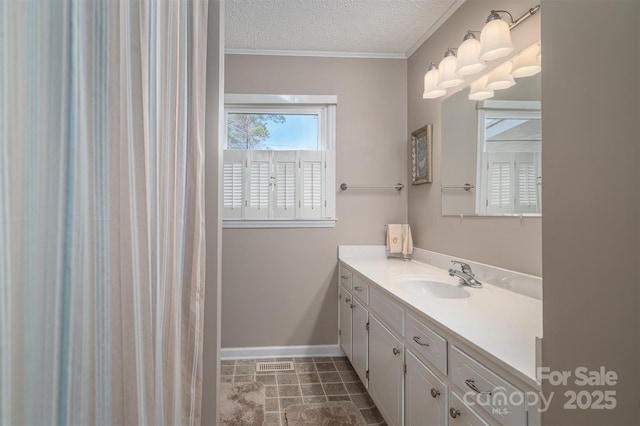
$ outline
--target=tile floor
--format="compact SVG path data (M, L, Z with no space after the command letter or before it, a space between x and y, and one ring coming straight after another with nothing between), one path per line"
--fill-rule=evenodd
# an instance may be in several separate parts
M359 408L368 425L387 425L346 357L324 357L320 358L294 358L235 360L222 360L221 365L221 382L262 382L265 386L266 395L265 410L265 426L286 426L284 411L287 406L294 404L350 400ZM262 372L256 373L256 361L294 361L295 371L281 372Z

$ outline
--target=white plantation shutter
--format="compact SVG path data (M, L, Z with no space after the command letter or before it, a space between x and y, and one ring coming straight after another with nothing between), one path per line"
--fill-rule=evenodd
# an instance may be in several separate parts
M486 205L486 209L488 213L502 214L513 213L514 197L514 170L513 155L506 153L491 153L487 155L487 164L488 180Z
M275 151L273 154L273 161L275 169L275 192L273 217L279 219L296 219L297 195L297 151Z
M326 197L327 185L326 151L278 151L262 150L258 151L224 150L224 192L223 197L224 217L228 219L279 220L299 220L327 219L327 201Z
M225 150L223 157L223 201L224 217L231 218L240 218L243 216L244 196L244 180L245 158L245 152L240 150Z
M270 151L248 151L247 182L247 205L245 209L245 217L252 219L264 219L269 218L271 192L273 188L271 170Z
M326 170L324 152L320 151L300 151L300 191L299 196L300 214L300 218L305 219L321 218L325 216L325 190L326 192L325 177Z
M539 153L520 153L515 156L515 173L517 180L515 203L515 213L535 213L539 211L540 198L538 182L539 170Z
M538 178L540 174L540 152L518 153L510 152L486 153L486 195L485 205L486 213L501 214L517 214L536 213L540 211L540 189Z

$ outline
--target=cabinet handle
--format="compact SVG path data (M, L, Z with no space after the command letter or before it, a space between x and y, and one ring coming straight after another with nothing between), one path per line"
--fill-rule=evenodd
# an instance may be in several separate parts
M432 397L435 398L441 394L440 391L434 388L431 388L430 392Z
M356 286L353 288L357 291L363 291L363 287L357 286Z
M352 302L351 301L351 299L347 297L346 299L345 297L345 302L348 303Z
M345 280L349 279L349 276L347 276L341 275L341 278Z
M466 379L465 382L466 385L474 391L479 394L486 394L491 395L492 392L490 391L481 391L475 383L474 379Z
M452 407L449 411L450 416L455 419L456 418L461 415L460 411L457 409Z
M429 344L427 343L421 343L420 341L420 337L418 336L414 336L413 339L416 343L422 346L427 346L428 348Z
M401 351L399 349L395 348L393 348L393 353L394 355L398 355Z

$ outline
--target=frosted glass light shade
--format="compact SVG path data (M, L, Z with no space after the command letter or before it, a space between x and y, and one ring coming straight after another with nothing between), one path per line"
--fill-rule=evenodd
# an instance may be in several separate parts
M490 98L494 96L494 91L485 87L488 81L488 77L486 75L482 77L471 83L469 95L468 97L470 100L474 100L478 101L483 100Z
M423 99L433 99L437 98L446 94L446 89L442 89L437 87L439 79L439 73L437 68L431 67L427 72L424 77L424 86Z
M479 60L481 46L479 42L470 32L471 36L465 39L458 49L456 74L463 76L474 74L483 70L487 66Z
M479 59L485 61L489 61L506 56L514 50L511 38L509 26L506 22L501 19L493 19L486 24L482 30L480 39L481 49Z
M537 60L537 56L539 52L539 47L537 43L524 50L513 59L513 64L511 74L513 77L518 78L532 76L540 72L541 68Z
M438 87L442 89L450 88L455 87L463 83L464 81L455 71L457 67L457 59L452 50L448 50L446 55L444 59L440 62L438 70L439 70L439 78Z
M538 42L538 46L539 48L538 53L536 57L538 65L542 66L541 49L541 44L542 43Z
M497 67L489 73L488 77L488 81L486 87L492 90L500 90L508 88L514 85L515 81L511 74L510 74L512 66L511 61L507 61Z

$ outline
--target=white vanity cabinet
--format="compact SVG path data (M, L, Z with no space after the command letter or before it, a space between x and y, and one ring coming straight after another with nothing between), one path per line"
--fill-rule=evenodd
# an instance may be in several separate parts
M454 392L450 392L449 424L449 426L489 426L489 424L474 410L463 402L462 398Z
M389 425L399 426L403 424L403 406L404 344L396 337L371 314L370 321L369 346L369 393Z
M350 292L352 291L352 287L353 273L352 271L344 267L340 267L339 272L339 277L340 285L348 291Z
M464 353L459 347L451 346L449 355L450 363L449 376L454 385L469 395L466 400L483 406L499 424L517 425L527 425L526 397L523 392L475 359Z
M355 370L365 387L368 388L368 380L367 376L368 366L369 338L369 314L366 308L356 299L352 309L352 356L350 360Z
M353 299L351 293L343 288L340 288L339 297L339 339L341 348L350 361L352 360L352 311Z
M522 401L526 391L537 391L529 385L525 385L490 358L474 349L457 335L449 332L445 326L394 295L391 291L366 278L356 269L350 269L340 262L339 309L340 345L387 423L394 426L515 425L540 426L540 417L531 411L536 408L502 402L510 394ZM493 398L489 404L481 403L486 397L503 393L502 398Z
M369 303L369 286L367 282L360 277L352 274L352 293L356 300L360 301L363 305L367 306Z
M405 378L405 426L422 426L426 425L437 426L443 426L447 425L448 389L447 385L442 381L427 367L415 356L408 350L405 356L406 369Z
M340 269L340 279L341 283L339 291L339 335L340 345L345 354L348 358L365 387L368 387L367 370L368 372L368 355L369 345L368 341L369 315L365 304L359 302L368 300L368 294L361 291L358 298L348 291L352 284L354 279L352 271L342 267ZM357 282L360 289L366 288L368 293L368 285L361 282ZM362 294L367 294L367 299L363 299Z

